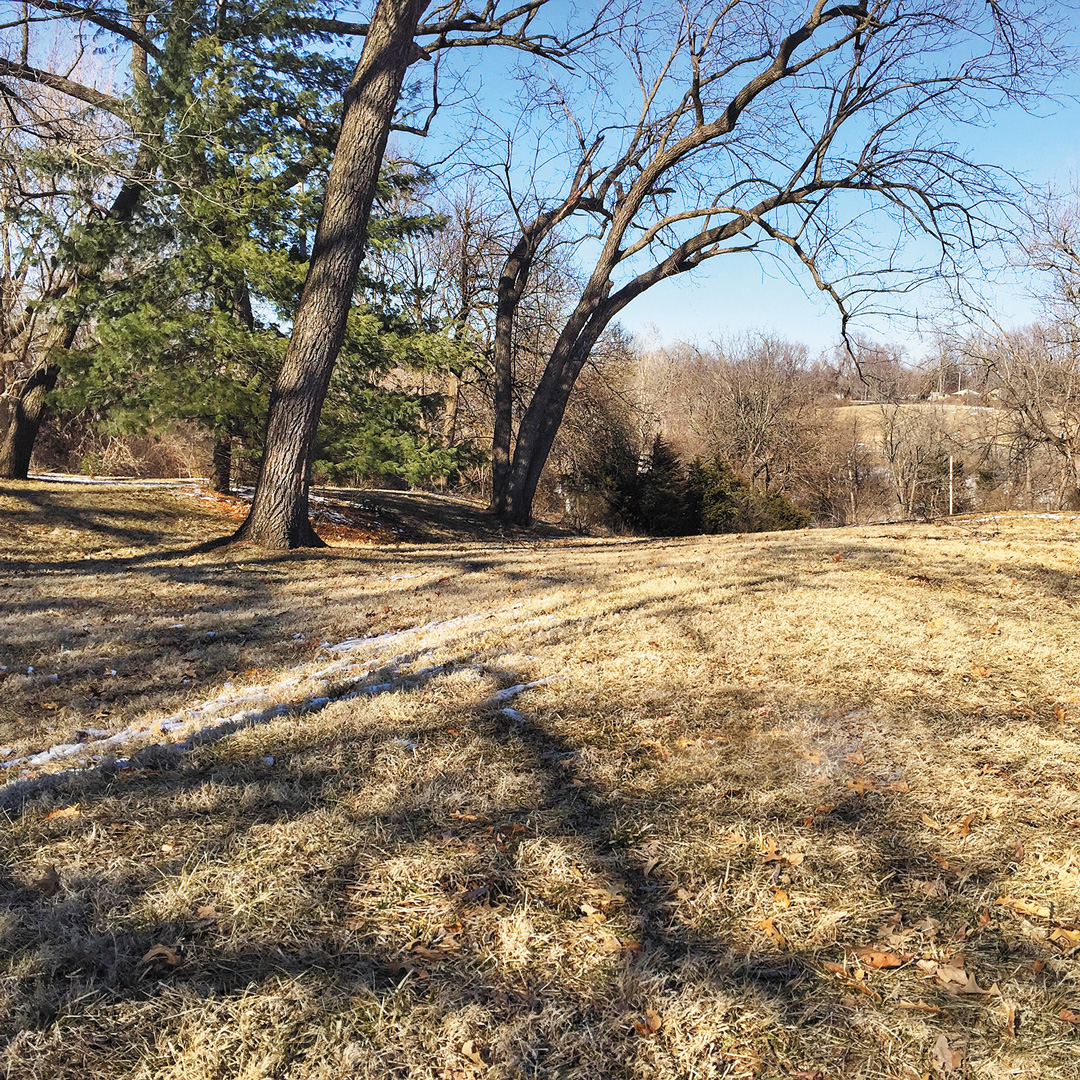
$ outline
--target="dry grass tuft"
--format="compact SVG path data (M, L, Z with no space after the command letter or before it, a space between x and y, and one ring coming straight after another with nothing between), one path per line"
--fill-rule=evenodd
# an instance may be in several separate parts
M389 681L396 689L258 723L136 769L83 774L9 804L0 854L0 1072L20 1077L615 1077L1069 1077L1080 1073L1080 847L1078 521L1031 518L677 541L362 547L276 556L233 550L191 555L191 545L229 523L166 492L28 486L0 492L12 567L1 593L0 745L23 754L92 727L111 730L215 697L223 685L319 689L302 680L334 660L318 643L427 627L357 645L324 691ZM550 679L505 701L503 687Z

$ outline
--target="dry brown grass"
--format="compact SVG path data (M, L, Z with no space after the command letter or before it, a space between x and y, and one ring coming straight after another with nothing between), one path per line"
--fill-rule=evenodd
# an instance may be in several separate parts
M652 1077L914 1078L953 1067L952 1077L1080 1076L1080 997L1074 952L1080 942L1078 521L1029 518L657 542L589 541L354 549L272 556L236 549L190 555L190 544L228 525L168 493L27 486L0 494L13 570L0 594L5 677L0 686L0 745L30 751L86 726L111 729L212 697L225 681L279 688L330 663L317 644L476 614L472 619L359 645L336 675L294 685L333 692L351 678L394 683L395 691L269 720L137 768L85 773L9 800L0 857L0 1075L22 1077ZM516 718L494 696L501 687L550 678L512 700Z

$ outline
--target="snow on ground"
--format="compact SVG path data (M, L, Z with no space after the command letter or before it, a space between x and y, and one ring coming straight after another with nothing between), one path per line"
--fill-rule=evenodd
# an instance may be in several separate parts
M139 760L115 756L124 745L145 737L165 736L165 742L142 747L139 753L152 760L154 751L166 750L174 756L235 731L285 715L297 715L321 710L332 703L389 692L407 682L423 681L446 671L442 664L404 671L448 642L455 631L505 617L522 604L516 604L503 611L487 614L473 613L368 637L350 638L335 644L321 643L322 663L314 667L310 661L294 668L268 684L246 687L240 693L224 693L163 718L137 720L116 733L90 729L79 732L80 742L61 743L22 758L0 761L0 777L11 776L15 778L0 787L0 807L41 787L54 787L75 774L95 769L139 767ZM518 684L496 692L490 703L505 704L526 690L553 681L547 678ZM41 772L45 766L80 757L79 764L59 772ZM521 714L505 708L506 714L516 720ZM399 651L404 644L412 646L408 652ZM371 682L378 673L384 681Z

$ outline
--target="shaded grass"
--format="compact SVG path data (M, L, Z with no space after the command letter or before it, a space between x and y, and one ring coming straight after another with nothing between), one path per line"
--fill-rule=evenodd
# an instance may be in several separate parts
M8 1076L706 1077L743 1076L917 1077L931 1071L940 1035L963 1056L960 1076L1075 1076L1080 1043L1061 1009L1080 1010L1073 944L1080 906L1076 523L1035 519L644 543L592 542L336 551L268 558L252 552L162 556L187 540L165 495L149 504L162 535L128 562L71 564L70 549L112 543L75 530L4 590L4 647L57 662L52 686L12 674L3 682L3 744L44 745L47 712L83 726L100 722L68 673L119 654L132 658L105 724L212 696L226 676L258 683L315 663L311 644L479 612L485 618L356 651L358 669L397 662L399 689L248 728L154 768L85 775L10 807L0 857L0 1061ZM189 685L173 677L164 619L192 628ZM49 611L80 596L85 640L67 642ZM955 994L938 974L960 959L988 996ZM503 686L549 676L556 680L519 696L510 717L492 697ZM863 945L894 953L901 966L879 970L852 952ZM58 708L39 708L45 688Z

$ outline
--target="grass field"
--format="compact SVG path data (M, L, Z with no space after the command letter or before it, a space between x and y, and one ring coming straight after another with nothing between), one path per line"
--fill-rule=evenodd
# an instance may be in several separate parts
M194 550L233 525L216 507L172 490L30 483L0 487L0 761L0 839L0 1074L6 1078L594 1078L790 1077L795 1079L1080 1076L1080 613L1080 519L1024 517L672 541L558 539L354 546L274 556L242 547ZM67 758L32 762L56 743L73 746ZM127 728L130 737L104 750L99 740Z

